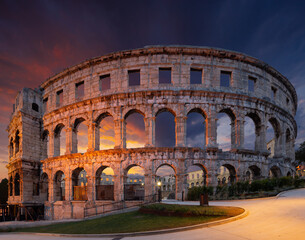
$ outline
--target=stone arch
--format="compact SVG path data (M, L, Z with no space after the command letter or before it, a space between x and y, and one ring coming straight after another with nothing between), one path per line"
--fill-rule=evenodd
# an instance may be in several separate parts
M208 185L208 171L206 167L203 164L199 163L195 163L188 165L188 166L186 171L188 175L187 180L188 187L189 187L195 182L197 183L198 181L198 184L193 184L197 186L198 185L204 186ZM191 174L195 174L193 180L193 175ZM200 171L202 172L200 176ZM198 175L199 173L199 177Z
M21 181L19 173L16 173L14 179L14 196L20 196L20 192L21 186L20 181Z
M253 112L249 112L245 114L245 117L247 117L251 119L253 121L254 125L255 134L254 149L252 150L258 151L260 150L261 138L261 119L259 115L257 113ZM246 142L246 139L245 140Z
M177 169L174 168L174 166L168 163L162 163L156 168L155 175L155 185L158 189L159 195L161 192L161 198L166 199L176 199L177 193Z
M109 149L114 147L114 119L113 115L110 111L107 111L100 113L95 120L96 125L95 130L95 150ZM103 122L104 124L106 120L106 124L111 124L110 128L103 128ZM111 141L112 136L113 137L113 141Z
M226 163L222 165L221 166L219 170L218 182L219 184L223 184L227 183L232 184L237 180L237 173L235 167L233 165ZM225 172L222 172L223 171Z
M246 181L247 180L249 181L256 180L260 179L261 175L261 170L258 166L254 165L250 165L248 169L250 169L246 172ZM247 174L248 173L249 171L249 174Z
M88 123L85 118L81 117L77 118L76 118L73 124L72 133L72 147L73 151L71 152L83 153L87 151L88 145Z
M79 200L84 201L88 200L87 193L87 173L83 167L76 167L72 172L72 184L73 200Z
M47 173L43 172L40 178L40 192L39 190L40 194L40 197L42 201L48 201L49 197L49 188L48 190L49 179Z
M95 184L96 190L96 200L114 200L114 173L113 169L109 166L101 165L97 170L95 174L95 178L96 180ZM104 173L104 170L108 170L107 169L112 171L107 172L105 171Z
M66 126L62 123L58 123L60 124L57 124L54 130L54 156L64 155L63 154L65 153L61 151L61 149L65 149L65 144L67 143L63 142L63 140L65 138L65 134L62 133L62 132L65 127Z
M145 135L146 137L145 128L145 114L139 110L137 109L131 109L125 114L124 119L124 130L125 142L124 146L126 146L126 148L133 148L144 147L145 145Z
M269 173L269 177L273 178L271 177L278 178L282 176L282 174L281 170L278 166L274 165L270 168Z
M128 201L131 200L144 200L145 194L145 186L144 188L145 180L145 168L144 168L137 164L131 164L126 167L124 171L124 199ZM129 171L133 168L139 168L141 169L141 173L129 173Z
M172 110L172 108L167 107L163 107L159 109L157 109L155 116L156 117L160 114L164 112L170 112L175 118L177 116L176 112Z
M122 114L124 119L126 120L128 116L134 113L138 113L142 115L145 118L146 117L145 110L140 108L140 109L132 107L127 109L126 108L123 112L123 114Z
M176 122L176 113L170 109L168 108L161 108L163 109L159 109L155 116L156 116L155 125L155 142L157 147L174 147L176 144L177 138L176 133L177 135ZM166 138L165 139L164 134L166 134Z
M224 118L218 120L217 125L217 138L216 140L222 150L229 150L233 148L234 148L236 140L236 116L232 109L228 108L222 108L222 109L218 111L217 118L220 114L224 114ZM230 121L230 123L226 123L230 125L229 130L224 126L224 122L222 121ZM225 120L227 116L229 120Z
M59 170L54 174L53 183L53 195L54 201L64 201L65 199L65 175L63 171Z
M206 144L206 129L207 125L206 122L207 120L205 112L202 109L198 108L194 108L187 112L187 119L185 124L186 128L186 142L187 146L192 147L199 147L204 148Z

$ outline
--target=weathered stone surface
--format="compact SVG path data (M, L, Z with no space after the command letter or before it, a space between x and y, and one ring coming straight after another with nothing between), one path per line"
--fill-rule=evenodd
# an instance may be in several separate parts
M294 118L297 106L296 91L290 82L276 70L257 59L240 53L218 49L190 47L162 47L157 46L115 53L89 60L68 69L50 78L40 86L39 90L24 89L18 94L8 129L10 154L8 168L10 188L9 204L28 206L38 204L45 204L45 217L49 219L74 218L84 217L86 207L92 212L92 206L98 208L102 202L95 200L96 173L101 166L110 166L114 172L114 201L124 200L124 182L128 169L133 165L141 166L145 171L145 196L156 192L155 180L157 168L165 164L171 165L176 172L176 198L181 200L182 192L187 193L186 169L192 165L200 165L207 175L206 183L216 187L220 166L226 166L235 180L244 180L250 171L254 177L268 177L270 169L275 176L293 174L294 146L297 130ZM174 114L176 127L176 147L170 148L155 147L155 119L157 114L165 109ZM187 114L193 111L199 112L205 117L206 133L205 148L186 148L186 127ZM126 116L132 112L141 113L144 117L146 138L145 147L136 149L126 149ZM219 112L226 112L231 117L231 151L224 152L217 148L217 121L216 117ZM99 150L99 124L104 117L110 115L114 118L115 148L108 150ZM73 201L73 171L80 168L87 172L87 201ZM256 130L255 151L244 149L244 123L246 115L254 120ZM76 136L77 126L82 120L88 127L88 150L85 154L77 153L77 140ZM274 156L270 157L266 147L266 128L268 121L273 125L276 137L274 141ZM171 84L159 84L159 68L171 68ZM140 86L128 86L128 70L140 70ZM58 174L60 170L64 175L65 195L63 200L58 202ZM191 68L202 69L202 84L190 84ZM60 157L60 146L58 134L64 126L66 136L66 153ZM230 87L220 86L221 71L231 72ZM110 89L101 91L100 76L110 74ZM76 93L76 84L84 80L84 96L78 97ZM255 78L254 91L248 91L248 77ZM14 179L20 175L20 195L16 195L14 190L19 183ZM58 92L63 91L63 101L59 106ZM275 96L272 100L272 90L276 89Z

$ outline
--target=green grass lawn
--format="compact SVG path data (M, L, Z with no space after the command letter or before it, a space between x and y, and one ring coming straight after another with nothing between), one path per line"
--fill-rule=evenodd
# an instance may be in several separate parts
M55 224L46 226L18 229L13 231L22 232L54 233L73 234L93 234L116 233L147 231L165 229L192 225L214 221L227 218L233 216L243 213L245 209L230 207L210 207L188 206L188 209L197 209L196 213L200 207L202 212L205 209L209 208L208 213L212 212L219 213L214 216L206 216L202 215L189 217L163 216L152 214L144 214L137 211L103 217L95 219L75 222ZM174 208L178 210L177 204ZM181 206L185 209L187 207ZM220 212L223 213L219 215Z

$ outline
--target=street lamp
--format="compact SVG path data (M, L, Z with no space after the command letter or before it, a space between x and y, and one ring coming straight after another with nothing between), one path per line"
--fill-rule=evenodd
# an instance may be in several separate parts
M159 181L157 182L158 190L158 202L161 202L161 181Z

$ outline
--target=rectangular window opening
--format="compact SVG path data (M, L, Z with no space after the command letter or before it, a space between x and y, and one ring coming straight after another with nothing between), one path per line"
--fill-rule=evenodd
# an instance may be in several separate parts
M59 90L61 91L57 91L56 98L56 106L59 107L63 105L63 90Z
M248 79L248 91L250 92L254 92L255 88L256 78L250 77Z
M80 82L75 84L76 88L76 98L80 99L84 97L84 81Z
M225 87L230 87L231 81L231 72L225 71L221 71L220 82L220 86Z
M171 68L159 68L159 84L171 84Z
M290 101L289 98L286 98L286 103L289 108Z
M100 83L99 81L100 85L99 83L100 89L100 91L104 91L110 89L110 74L106 74L108 75L104 75L100 76Z
M190 84L202 84L202 69L197 69L191 68L190 75Z
M140 84L140 70L129 70L128 73L128 80L129 86L139 86Z

